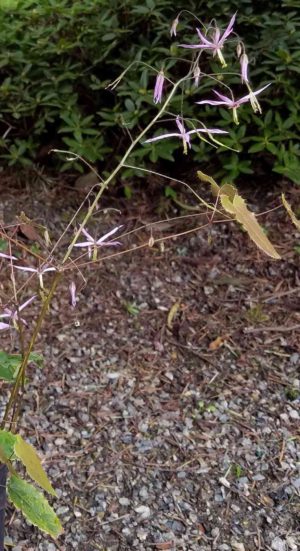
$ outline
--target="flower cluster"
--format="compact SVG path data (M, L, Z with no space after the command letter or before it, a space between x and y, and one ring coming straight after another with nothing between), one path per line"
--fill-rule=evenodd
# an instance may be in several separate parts
M75 243L75 247L87 248L88 257L91 258L93 253L93 259L96 259L97 249L101 247L114 246L122 245L119 241L107 241L107 239L119 231L122 226L117 226L104 235L97 239L92 237L83 227L81 233L85 236L86 241ZM8 321L0 322L0 331L14 328L18 330L20 322L25 325L27 325L26 320L21 317L20 314L27 306L33 302L37 295L34 295L23 303L23 304L12 309L6 307L0 315L0 319L5 319ZM43 277L46 273L59 271L57 267L50 266L46 263L42 263L39 267L35 268L26 266L22 266L14 264L12 266L18 270L34 274L38 277L40 289L44 290L44 284ZM69 286L70 298L71 307L75 308L77 300L76 293L76 285L74 281L72 281ZM11 255L4 253L0 253L0 257L12 261L18 260L16 256Z
M226 28L223 32L215 23L203 31L196 27L199 43L187 44L179 44L180 48L193 50L196 54L196 59L192 63L191 73L193 76L195 86L199 87L201 72L199 62L200 57L203 51L211 52L213 57L218 57L222 67L227 67L223 52L226 42L231 35L235 34L233 30L236 18L236 13L231 18ZM237 49L237 54L240 65L240 75L242 84L247 85L248 93L239 99L235 99L231 91L231 98L224 95L215 90L213 90L218 99L208 99L195 102L200 105L206 104L216 106L223 106L232 110L233 116L233 121L238 124L238 120L237 109L246 102L250 102L254 112L262 112L256 96L266 89L270 84L266 85L254 92L250 87L248 71L249 61L242 42L238 42ZM182 117L177 116L175 122L180 132L174 133L167 133L159 135L145 141L145 143L150 143L162 139L176 137L182 139L185 154L191 146L190 139L191 134L200 134L204 132L210 135L215 134L226 133L218 129L207 129L203 124L203 128L197 128L186 131ZM157 75L155 85L153 99L155 104L162 102L165 79L165 74L162 68ZM174 20L171 26L170 32L171 36L177 36L177 28L179 24L179 14Z

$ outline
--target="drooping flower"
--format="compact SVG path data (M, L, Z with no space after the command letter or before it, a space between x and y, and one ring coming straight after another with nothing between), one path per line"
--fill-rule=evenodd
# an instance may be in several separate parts
M158 74L156 78L155 86L154 91L153 99L155 104L159 103L162 101L162 97L164 81L165 79L163 70L161 70Z
M93 238L83 227L82 232L87 239L88 240L74 245L76 247L83 247L88 248L88 255L90 259L92 256L92 250L94 250L94 259L96 259L97 248L108 246L114 246L121 245L121 243L117 241L106 241L108 237L113 235L123 226L121 225L116 227L98 239Z
M69 286L70 296L71 301L71 305L74 309L76 306L77 299L76 294L76 285L74 281L72 281Z
M217 129L199 128L187 131L184 126L182 118L178 115L175 122L180 132L162 134L153 138L147 140L143 143L149 143L168 138L177 137L183 141L183 145L184 153L187 153L187 147L191 148L190 135L199 133L216 134L227 134L228 132L223 130Z
M178 15L173 21L170 29L170 33L171 37L174 36L176 36L177 28L179 21Z
M222 105L230 109L233 109L233 116L234 120L238 125L237 108L241 105L250 101L254 111L260 110L259 104L255 97L270 86L271 82L260 89L254 92L250 91L250 93L237 100L225 96L214 90L213 90L215 94L220 100L204 100L196 102L196 103L201 105L206 104L216 106Z
M241 71L241 75L242 83L249 83L248 72L248 66L249 62L248 57L246 53L242 53L241 57L240 55Z
M28 325L25 319L19 317L19 313L31 303L36 297L36 295L35 295L23 303L20 307L13 310L9 309L10 308L5 308L3 313L1 315L0 313L0 318L7 318L13 325L17 330L18 328L18 321L21 321L23 324ZM0 322L0 330L5 330L10 328L11 324L10 323Z
M15 266L16 269L27 272L36 273L38 276L40 284L41 289L45 288L44 287L43 280L43 275L44 273L56 271L56 267L49 267L46 263L38 268L35 268L23 266Z
M213 56L218 55L220 61L222 66L226 68L226 63L222 53L222 49L226 40L231 33L233 29L234 21L235 23L236 13L231 18L229 24L222 35L219 27L215 27L210 40L197 28L197 33L200 39L200 43L188 45L189 44L181 44L180 46L184 48L206 50L212 50Z
M201 71L199 65L197 64L193 72L194 79L194 83L196 87L198 87L200 79Z

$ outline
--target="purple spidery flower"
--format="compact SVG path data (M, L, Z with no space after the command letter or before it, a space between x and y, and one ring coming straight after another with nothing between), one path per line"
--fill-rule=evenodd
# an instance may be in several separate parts
M162 101L162 97L164 81L165 79L163 70L161 70L158 74L156 78L155 86L154 90L154 94L153 99L155 104L159 103Z
M56 267L49 267L46 263L38 268L34 268L23 266L15 266L16 269L27 272L36 273L38 276L40 284L41 289L45 288L44 287L43 282L43 274L49 272L56 271Z
M216 106L223 105L230 109L233 109L233 116L234 120L238 125L237 108L244 103L250 101L254 111L261 110L255 96L259 94L264 90L269 87L271 83L270 83L255 92L251 92L248 94L237 100L228 97L221 94L214 90L215 95L220 99L218 100L203 100L195 103L202 105L205 104Z
M6 318L12 322L14 327L17 328L18 326L18 321L20 321L27 326L27 322L23 318L19 317L19 313L36 298L36 295L35 295L29 299L22 304L18 309L12 310L8 308L4 308L4 313L0 314L0 318ZM0 322L0 330L5 330L10 328L10 324L8 323Z
M117 241L106 241L106 239L116 233L123 226L121 225L116 227L98 239L94 239L83 227L82 232L87 239L88 240L74 245L76 247L88 247L88 255L90 259L92 256L92 250L96 251L95 252L95 260L96 258L96 254L97 248L108 246L117 246L122 244Z
M180 47L192 49L203 49L212 50L213 56L218 55L220 61L223 67L226 67L226 63L222 53L222 49L224 45L225 41L231 33L233 29L234 21L235 23L236 13L231 18L229 23L227 27L222 35L220 30L217 26L214 30L210 41L197 27L197 33L200 39L200 43L191 45L185 44L181 44Z
M229 132L219 129L215 129L199 128L187 131L186 130L182 120L178 115L175 122L180 132L174 133L169 133L163 134L147 140L143 143L149 143L168 138L175 137L182 139L183 143L184 153L187 153L187 147L191 148L190 135L199 133L218 134L226 134Z

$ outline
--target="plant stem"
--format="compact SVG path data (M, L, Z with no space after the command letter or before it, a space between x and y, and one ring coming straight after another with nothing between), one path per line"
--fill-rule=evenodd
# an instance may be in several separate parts
M21 384L25 377L26 370L28 363L30 355L34 347L37 338L41 328L42 323L47 313L49 306L59 282L62 274L59 272L57 272L54 277L48 294L44 301L35 326L28 346L23 356L16 380L12 389L11 394L6 407L3 419L1 424L1 428L4 429L5 425L8 420L8 418L10 411L14 406L17 401L19 388ZM16 422L15 415L11 422ZM14 433L15 426L13 431Z
M187 77L185 76L176 83L174 85L171 91L166 100L159 111L156 115L151 121L140 133L134 141L133 141L116 167L108 177L105 181L102 182L100 189L91 205L88 210L86 215L74 237L63 259L63 264L67 261L76 242L82 230L85 226L92 214L97 205L98 202L103 193L110 183L124 166L127 159L135 147L147 132L151 129L154 124L161 116L165 111L167 107L174 95L178 87L185 81Z
M4 551L5 524L5 519L6 499L6 489L7 475L8 469L5 464L1 464L0 467L0 551Z

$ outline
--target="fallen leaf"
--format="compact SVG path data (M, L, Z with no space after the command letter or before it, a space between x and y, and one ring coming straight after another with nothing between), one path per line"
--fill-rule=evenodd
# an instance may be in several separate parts
M216 339L209 344L209 350L214 351L221 347L224 343L226 339L224 337L218 336Z
M167 318L167 326L171 331L173 327L173 321L180 307L180 302L175 302L177 303L174 303L169 311Z

